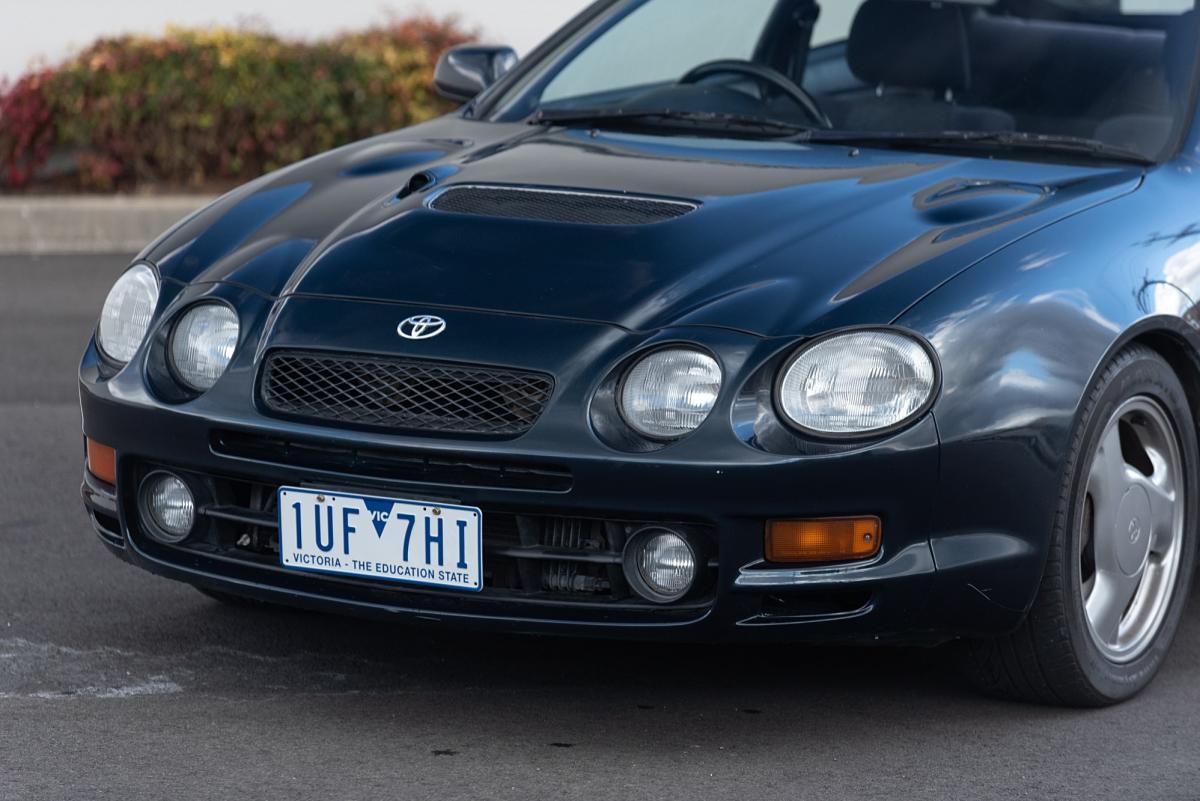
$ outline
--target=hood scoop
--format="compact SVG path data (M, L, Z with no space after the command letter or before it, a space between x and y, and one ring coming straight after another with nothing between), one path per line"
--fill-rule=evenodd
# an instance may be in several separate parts
M699 208L697 203L623 194L489 185L460 185L450 187L437 194L429 203L429 207L437 211L461 214L532 221L607 226L628 226L647 225L677 219Z

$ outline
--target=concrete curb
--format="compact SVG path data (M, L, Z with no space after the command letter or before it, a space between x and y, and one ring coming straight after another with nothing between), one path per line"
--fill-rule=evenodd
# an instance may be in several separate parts
M208 197L175 195L171 196L94 196L0 197L0 254L88 254L136 253L173 224L211 201Z

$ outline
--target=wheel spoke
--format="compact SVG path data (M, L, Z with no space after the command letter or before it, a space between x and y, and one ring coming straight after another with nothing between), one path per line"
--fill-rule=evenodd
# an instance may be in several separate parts
M1121 499L1127 486L1127 471L1131 468L1125 463L1121 449L1119 429L1114 421L1105 433L1095 457L1089 477L1087 491L1092 498L1093 512L1094 551L1097 569L1114 572L1119 571L1114 541L1114 535L1118 522Z
M1134 596L1140 583L1140 575L1136 577L1128 577L1118 572L1097 571L1090 595L1087 597L1085 605L1088 618L1098 637L1106 643L1115 644L1123 616Z
M1147 448L1146 453L1154 468L1150 477L1131 467L1127 468L1127 479L1131 485L1142 487L1149 498L1151 511L1150 518L1147 522L1151 539L1150 550L1153 555L1162 556L1171 546L1174 539L1174 527L1176 512L1176 496L1166 459L1155 449Z
M1126 467L1121 447L1119 427L1114 420L1106 431L1095 456L1089 477L1088 490L1097 500L1102 499L1106 502L1119 503Z

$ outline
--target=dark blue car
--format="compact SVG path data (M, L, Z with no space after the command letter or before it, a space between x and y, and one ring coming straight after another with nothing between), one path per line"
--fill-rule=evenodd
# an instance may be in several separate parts
M79 370L88 464L82 493L101 541L120 558L228 601L283 604L399 621L613 638L959 643L968 672L984 690L1049 703L1096 707L1130 698L1154 678L1178 629L1197 560L1200 244L1200 129L1196 117L1198 34L1191 0L600 0L521 62L508 48L471 46L446 53L436 74L440 91L467 104L453 115L327 153L250 183L182 222L145 250L113 288Z

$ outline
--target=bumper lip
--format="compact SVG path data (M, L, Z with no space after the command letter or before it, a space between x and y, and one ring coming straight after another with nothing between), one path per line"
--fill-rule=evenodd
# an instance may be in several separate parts
M118 517L118 504L116 492L116 488L102 481L93 475L85 468L83 472L83 482L81 486L81 495L88 510L92 512L100 512L114 517Z
M85 466L83 470L83 479L80 490L84 504L95 533L104 545L125 558L126 539L121 528L119 505L116 488L97 478ZM111 526L102 521L101 516L113 521L115 525Z
M193 584L227 590L239 590L256 597L345 613L407 618L432 623L456 622L516 629L533 627L559 631L563 633L591 629L598 631L612 630L613 624L587 620L560 620L529 615L477 614L439 610L396 604L385 604L280 587L265 583L231 577L191 568L158 558L145 552L132 540L127 540L135 563L159 575ZM684 621L657 622L653 621L623 621L618 627L624 631L688 629L704 622L713 612L710 607L699 615Z
M741 567L734 581L735 588L749 590L773 590L807 588L831 588L867 585L892 579L931 576L937 572L932 550L928 542L910 544L886 561L878 558L866 563L836 567L806 568L764 568L765 562L759 560Z

